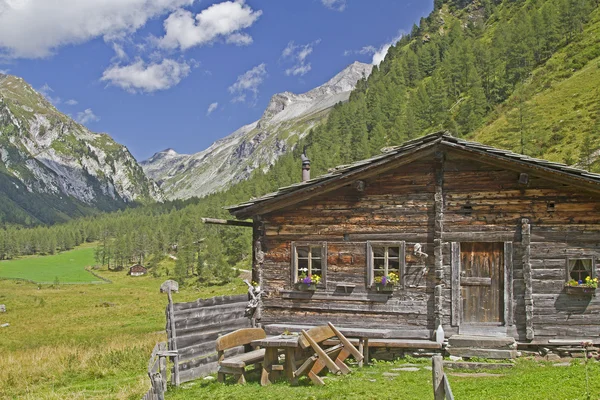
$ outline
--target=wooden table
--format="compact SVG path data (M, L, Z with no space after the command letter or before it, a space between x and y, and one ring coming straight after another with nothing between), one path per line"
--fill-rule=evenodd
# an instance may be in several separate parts
M298 338L298 336L284 336L280 335L252 341L251 345L255 347L259 346L265 349L265 354L264 361L262 365L261 383L262 387L273 383L278 377L279 372L283 370L289 382L295 383L296 379L294 373L296 366L296 358L295 356L296 350L300 348ZM283 366L279 364L278 356L280 350L284 350L285 356L285 362Z

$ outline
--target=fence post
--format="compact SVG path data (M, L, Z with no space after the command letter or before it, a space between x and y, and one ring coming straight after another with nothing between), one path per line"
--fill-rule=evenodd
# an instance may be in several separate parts
M174 309L172 295L172 291L178 292L178 282L171 280L166 280L161 286L160 290L162 293L167 292L169 304L168 305L168 321L170 326L170 330L171 334L169 338L169 350L173 351L177 351L176 335L175 324ZM180 386L179 367L179 356L177 355L173 357L174 359L173 378L175 386Z
M443 357L440 355L436 355L432 357L432 371L434 399L437 400L444 400L445 398L444 378L443 363Z

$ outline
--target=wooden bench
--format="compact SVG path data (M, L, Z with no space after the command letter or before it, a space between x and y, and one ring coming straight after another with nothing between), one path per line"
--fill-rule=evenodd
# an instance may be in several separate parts
M265 353L265 349L261 349L251 350L250 344L253 340L264 339L266 335L263 329L257 328L247 328L245 329L240 329L220 337L216 342L216 349L218 353L218 361L219 365L217 373L218 381L223 383L227 374L233 375L238 383L242 384L246 383L245 374L245 369L248 365L261 363L264 359ZM231 349L240 347L244 346L245 353L225 357L225 351Z

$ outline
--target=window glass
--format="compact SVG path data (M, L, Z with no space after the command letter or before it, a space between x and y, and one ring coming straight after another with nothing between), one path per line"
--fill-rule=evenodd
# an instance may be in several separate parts
M592 259L569 259L569 274L570 278L574 280L580 282L578 281L585 282L585 277L592 277L592 268L593 266Z
M325 264L322 253L323 249L323 245L319 244L317 245L294 246L295 250L296 269L295 271L294 282L297 282L309 276L318 276L320 282L322 282L324 269L323 266Z
M370 284L381 282L381 279L377 279L385 276L389 277L392 272L400 278L402 271L400 271L401 265L401 258L404 256L403 251L403 247L398 245L372 245L370 255L369 253L371 269L369 272L370 276L369 280Z

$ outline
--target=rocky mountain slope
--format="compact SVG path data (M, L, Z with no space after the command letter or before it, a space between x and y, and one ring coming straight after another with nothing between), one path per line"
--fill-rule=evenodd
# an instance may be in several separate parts
M60 112L20 77L0 74L0 223L10 223L27 224L60 222L76 216L92 213L98 210L114 210L128 203L159 200L161 196L158 187L147 179L140 167L127 149L105 134L92 133L85 127Z
M296 94L289 92L280 93L273 96L261 119L242 127L228 136L216 142L204 151L191 155L179 154L170 149L157 153L147 160L140 163L147 175L158 183L168 199L183 199L195 196L203 196L230 186L235 183L248 178L253 171L259 168L269 169L280 156L290 150L299 139L308 133L311 128L320 123L337 103L347 101L357 82L371 73L372 65L355 62L324 84L304 94Z

